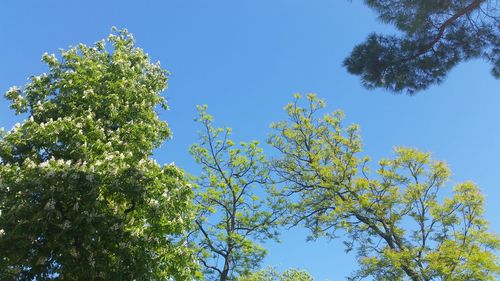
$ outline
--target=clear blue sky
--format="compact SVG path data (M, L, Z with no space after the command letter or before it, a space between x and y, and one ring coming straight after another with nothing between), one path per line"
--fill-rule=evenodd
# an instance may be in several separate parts
M366 8L360 0L254 0L250 1L220 0L132 1L35 1L7 0L0 2L0 92L4 92L12 85L24 85L28 76L47 71L40 59L44 52L57 53L59 49L82 42L89 44L107 36L111 26L124 27L134 33L138 44L172 73L169 89L165 92L172 110L161 116L170 123L175 137L154 154L160 162L175 162L189 172L196 173L197 169L187 151L188 146L196 141L195 105L206 103L219 124L232 127L237 140L264 139L270 134L269 123L285 117L282 108L296 92L314 92L328 101L330 111L341 107L347 115L347 122L361 125L366 154L375 160L390 156L394 145L406 145L432 152L436 158L447 160L453 171L452 183L470 179L479 184L487 198L487 216L494 231L500 232L500 214L498 210L500 169L500 83L490 75L490 66L479 60L464 63L452 71L445 82L413 97L391 94L381 90L369 91L361 87L358 78L348 74L340 65L354 45L362 41L372 31L391 32L391 28L378 22L374 13ZM341 280L356 267L353 255L344 254L340 241L305 242L306 230L297 229L283 232L281 244L268 244L269 254L266 264L307 269L318 279ZM4 99L0 99L0 127L9 128L18 121Z

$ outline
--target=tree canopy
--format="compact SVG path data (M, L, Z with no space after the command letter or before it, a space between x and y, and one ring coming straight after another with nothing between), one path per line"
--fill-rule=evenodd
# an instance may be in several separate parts
M342 110L320 116L327 103L311 93L304 100L299 93L285 108L286 120L273 123L268 145L276 149L270 161L258 141L234 142L231 128L217 128L205 105L199 106L196 120L202 126L199 141L188 149L201 171L198 177L188 176L174 164L160 165L152 157L153 151L172 135L168 124L159 118L159 111L168 109L166 100L161 94L167 87L169 74L138 47L129 31L113 29L112 35L90 46L81 44L61 52L60 56L44 54L42 60L48 65L48 72L34 77L23 87L11 87L5 94L15 112L27 118L8 131L0 130L0 280L129 280L312 281L313 277L305 270L289 269L281 272L272 267L261 267L267 252L263 245L268 240L277 241L281 227L303 226L310 231L308 239L343 237L347 252L355 252L360 267L347 279L432 281L496 280L500 273L499 259L500 238L489 230L484 215L484 196L474 182L456 183L448 192L451 171L445 162L436 160L429 153L406 147L395 147L393 158L383 159L376 164L365 158L358 125L344 126ZM459 61L477 56L485 57L494 63L494 75L499 76L497 38L498 27L488 11L493 11L487 0L451 1L395 1L367 1L386 21L396 24L409 38L371 36L369 45L359 45L345 64L350 70L369 71L367 86L414 92L439 81ZM478 36L475 41L469 25L473 25ZM437 27L437 34L424 33Z
M392 35L371 34L366 41L356 46L348 58L344 60L344 65L350 73L360 76L364 86L371 88L383 88L396 92L405 91L410 94L423 90L434 84L441 83L449 71L460 62L474 58L483 58L492 64L492 75L500 79L500 21L496 0L451 0L428 1L393 0L365 0L366 4L377 12L381 21L394 25L402 34Z
M444 162L433 160L430 154L410 148L399 147L395 149L395 159L382 159L374 176L368 169L368 158L360 157L361 144L357 126L342 127L342 112L317 116L319 110L326 104L314 95L309 94L304 108L299 105L300 95L296 96L296 101L284 107L290 120L274 123L275 132L270 139L270 143L279 150L281 156L273 162L275 170L286 184L281 195L288 199L287 207L291 215L292 225L303 225L310 230L312 239L323 236L334 238L341 232L348 252L356 248L360 268L349 280L359 280L369 276L379 280L494 280L500 272L500 266L495 253L500 247L499 238L487 230L487 223L483 217L484 199L478 187L472 182L459 183L454 187L452 197L440 201L439 194L446 184L451 171Z
M197 229L194 241L200 249L198 256L200 262L205 270L205 280L234 280L239 276L245 276L259 268L266 253L265 249L258 243L270 239L276 239L278 234L276 228L281 217L281 209L277 208L277 203L268 195L273 189L270 183L268 165L262 150L258 145L257 141L235 143L231 138L231 128L213 128L213 117L206 112L208 106L198 106L199 114L197 120L202 124L203 129L200 133L200 142L191 146L190 151L196 162L202 166L202 173L197 182L200 188L195 197L198 214L196 219Z
M0 143L0 280L164 280L170 278L189 280L195 268L194 255L183 244L182 237L189 227L192 215L191 201L192 193L180 169L172 165L161 166L150 158L152 151L171 135L166 122L160 120L155 110L156 105L167 106L160 93L167 87L167 72L158 64L153 64L142 50L135 46L133 37L125 30L119 30L90 47L82 44L62 52L60 60L54 55L45 54L42 59L49 67L49 73L31 77L31 81L23 88L13 87L5 94L18 114L26 114L28 119L1 135Z
M303 270L293 269L288 269L283 272L280 272L273 267L269 267L258 271L246 276L241 277L236 280L239 281L313 281L314 279L309 273Z

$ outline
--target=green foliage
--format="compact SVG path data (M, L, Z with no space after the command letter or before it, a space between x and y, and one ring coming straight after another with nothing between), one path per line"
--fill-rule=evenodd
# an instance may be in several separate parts
M204 131L200 133L200 142L191 146L190 151L197 163L201 164L202 174L198 180L200 189L196 196L196 203L198 207L198 215L196 222L198 228L194 242L198 244L200 251L198 257L205 270L206 278L210 280L234 280L235 277L248 274L259 266L266 253L265 249L257 243L277 238L276 227L281 214L279 209L274 207L278 204L267 199L267 193L272 191L273 187L269 182L269 169L262 150L256 141L236 143L230 139L231 129L213 128L212 123L214 118L206 113L207 106L198 106L199 114L198 120L203 126Z
M151 159L152 150L160 145L171 134L168 125L159 119L155 109L157 105L167 106L160 94L167 86L167 72L151 62L146 54L134 45L133 37L125 30L120 30L91 47L82 44L61 53L61 58L46 54L42 58L49 68L49 73L31 77L31 81L22 89L13 87L5 94L18 114L27 113L28 119L2 135L0 142L0 280L163 280L167 279L188 280L194 271L195 258L191 250L183 246L182 236L190 226L192 191L185 181L183 172L173 165L161 166Z
M238 278L237 281L313 281L314 279L310 274L305 271L301 270L293 269L289 269L281 273L274 268L270 267L265 269L255 272L249 275Z
M345 59L344 64L349 72L360 76L364 85L369 88L381 87L397 92L406 91L410 94L441 82L449 71L461 61L481 57L491 62L493 66L492 73L496 78L500 78L500 33L498 21L498 8L495 4L495 0L424 1L398 0L365 0L366 4L375 10L383 22L392 24L403 34L399 36L386 36L372 33L365 42L355 47L349 57Z
M311 230L311 239L322 236L333 237L340 230L344 235L347 252L356 248L360 267L350 280L357 280L370 276L378 280L494 280L500 269L495 251L500 248L499 238L487 231L487 223L483 217L483 198L477 186L469 182L459 184L454 188L453 197L443 201L438 200L438 194L448 180L450 171L444 162L433 160L429 154L414 149L399 147L395 149L396 158L380 160L376 175L372 175L367 166L368 159L358 157L361 145L356 125L343 129L341 113L316 117L317 111L324 107L324 102L313 95L308 95L308 105L305 109L298 105L299 99L285 107L290 120L273 124L276 132L270 139L270 143L280 151L281 155L273 164L278 174L287 184L281 195L286 198L293 225L302 224Z

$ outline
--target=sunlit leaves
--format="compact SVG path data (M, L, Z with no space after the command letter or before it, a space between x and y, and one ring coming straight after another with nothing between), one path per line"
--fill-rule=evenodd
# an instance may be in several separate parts
M279 272L274 268L270 267L258 271L246 276L243 276L237 279L237 281L314 281L313 277L307 272L303 270L293 269L288 269L283 272Z
M454 188L453 197L440 200L438 195L447 182L451 173L445 162L433 160L430 154L412 148L398 147L394 148L395 158L381 160L375 174L369 172L367 160L358 156L361 148L357 127L353 126L343 129L341 113L319 117L315 115L325 105L313 95L309 95L304 107L300 107L301 97L296 95L296 101L285 107L289 120L273 124L275 131L269 143L279 150L281 156L272 163L277 174L285 184L285 188L277 195L286 198L286 205L291 215L289 219L292 225L301 224L310 229L312 239L322 236L335 237L338 232L343 233L347 252L356 248L360 269L351 276L354 281L370 276L378 280L484 280L493 280L500 270L495 252L499 247L499 238L487 231L487 224L483 217L484 200L477 186L470 182L459 184Z
M270 182L268 164L257 141L235 143L230 137L232 131L228 128L215 128L212 124L214 118L206 113L207 106L198 106L199 116L195 119L202 124L203 129L200 133L200 139L199 143L192 145L190 151L197 163L201 164L202 172L197 181L199 188L196 197L198 216L196 220L198 228L193 238L193 243L197 244L200 250L198 255L200 262L204 267L205 279L212 280L231 280L239 276L245 275L258 268L267 251L259 243L269 239L277 239L276 228L281 212L276 203L268 194L273 188Z
M17 113L27 113L28 119L4 134L0 140L0 220L2 256L0 260L0 280L34 280L61 279L84 280L130 280L134 279L161 280L172 278L179 280L191 279L195 268L193 252L184 246L182 239L192 220L191 206L192 192L181 170L171 165L161 166L148 157L170 134L167 124L158 118L155 108L159 104L166 107L165 100L160 94L167 86L167 72L151 62L146 54L135 46L133 37L125 30L116 31L106 39L91 46L80 44L61 53L59 58L45 53L42 58L49 68L48 73L31 77L30 82L21 89L13 87L6 94Z

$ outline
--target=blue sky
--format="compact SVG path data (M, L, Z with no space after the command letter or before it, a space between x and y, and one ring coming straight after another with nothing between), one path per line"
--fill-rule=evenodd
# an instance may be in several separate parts
M498 129L500 118L500 83L490 75L490 66L479 59L463 63L451 72L445 82L415 96L394 95L381 90L369 91L361 87L358 78L350 75L340 66L344 57L372 31L392 32L392 28L378 22L374 13L359 0L298 0L206 1L198 0L140 1L30 1L12 0L0 2L0 92L4 92L12 85L24 85L28 77L48 70L40 61L43 52L57 53L59 49L82 42L89 44L107 36L112 26L128 28L136 36L137 44L172 73L169 89L165 93L172 110L161 115L172 127L175 137L154 153L159 162L173 162L194 174L198 171L187 151L188 146L196 141L198 126L192 121L196 114L195 104L208 104L210 113L214 115L218 124L232 127L236 140L265 139L270 134L269 123L284 118L283 106L292 99L292 94L314 92L327 100L329 110L344 109L348 122L360 124L366 154L377 160L383 157L390 157L392 148L397 145L409 146L432 152L435 158L446 160L453 170L452 183L468 180L476 181L486 196L486 211L493 230L500 233L500 213L495 205L500 197L499 181L500 133ZM357 267L353 255L344 254L340 241L305 242L306 231L302 229L284 230L281 244L268 244L269 253L265 264L308 269L318 280L341 280ZM15 116L4 99L0 99L0 127L9 128L21 119Z

